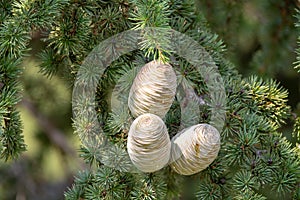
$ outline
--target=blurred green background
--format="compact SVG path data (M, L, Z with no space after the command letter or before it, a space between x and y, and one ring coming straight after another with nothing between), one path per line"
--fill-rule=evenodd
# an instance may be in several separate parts
M72 83L70 78L59 72L56 76L46 78L39 71L39 62L38 53L45 48L44 44L40 39L42 34L38 32L32 35L31 48L31 54L23 63L24 73L21 79L23 86L23 99L19 106L23 120L25 140L28 150L18 160L7 163L0 163L0 200L13 199L22 200L29 199L50 200L63 199L63 192L72 184L74 173L86 167L79 156L80 141L77 136L73 134L71 101L72 89ZM283 87L289 90L289 102L295 115L300 115L300 76L292 66L296 58L295 49L297 45L297 38L299 34L294 25L296 21L295 15L298 1L286 0L270 0L266 1L256 0L249 1L227 0L197 0L197 10L205 16L212 30L217 33L227 46L226 57L235 64L240 72L245 77L254 74L267 78L273 78L279 81ZM289 139L296 143L296 139L291 137L293 115L282 130Z

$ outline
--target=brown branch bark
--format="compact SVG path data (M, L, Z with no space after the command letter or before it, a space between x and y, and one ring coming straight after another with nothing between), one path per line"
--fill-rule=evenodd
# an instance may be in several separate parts
M76 151L72 148L70 146L63 132L56 127L51 121L49 121L51 120L41 113L31 101L25 98L23 98L21 102L20 102L22 106L24 106L36 119L40 127L41 127L45 134L52 143L62 152L71 156L76 156Z

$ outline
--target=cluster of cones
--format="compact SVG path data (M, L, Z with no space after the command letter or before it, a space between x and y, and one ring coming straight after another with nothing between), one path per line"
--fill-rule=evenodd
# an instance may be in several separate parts
M161 63L157 61L151 61L141 68L134 81L129 94L128 102L128 106L133 116L136 118L131 125L128 135L127 148L132 163L140 170L144 172L154 172L159 170L168 165L176 172L183 175L191 175L199 172L208 167L214 161L218 154L220 147L220 135L217 129L208 124L200 124L194 125L181 131L170 140L167 128L163 120L170 108L174 100L176 93L177 83L176 75L171 65Z

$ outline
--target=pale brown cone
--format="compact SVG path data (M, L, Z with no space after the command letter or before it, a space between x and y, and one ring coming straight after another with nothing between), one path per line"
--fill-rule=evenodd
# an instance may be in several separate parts
M212 126L208 124L198 124L186 129L185 129L172 138L171 145L172 145L171 150L170 165L173 170L179 174L184 175L191 175L199 172L203 170L209 166L216 158L220 149L220 135L217 129Z
M128 101L128 106L133 116L137 117L142 114L147 113L151 113L156 115L162 118L164 118L171 106L175 97L176 89L176 75L171 65L167 64L163 64L157 61L151 61L141 68L141 69L137 75L130 90Z

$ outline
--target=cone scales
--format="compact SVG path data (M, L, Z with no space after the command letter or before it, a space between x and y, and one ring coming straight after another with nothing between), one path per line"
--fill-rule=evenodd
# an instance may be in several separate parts
M182 131L172 138L172 147L171 152L170 165L173 170L179 174L184 175L191 175L199 172L203 170L209 166L213 162L217 156L220 148L220 135L217 129L210 125L206 124L199 124L191 127Z
M171 65L167 64L163 64L159 62L155 61L151 61L141 68L141 69L137 75L130 90L128 101L128 106L133 116L137 117L142 114L147 113L151 113L157 115L163 119L170 108L175 97L176 89L176 75Z
M171 144L167 130L165 125L161 118L153 114L148 113L142 115L135 119L131 126L128 134L127 147L128 153L133 164L140 170L144 172L152 172L157 171L164 167L168 163L170 156Z

